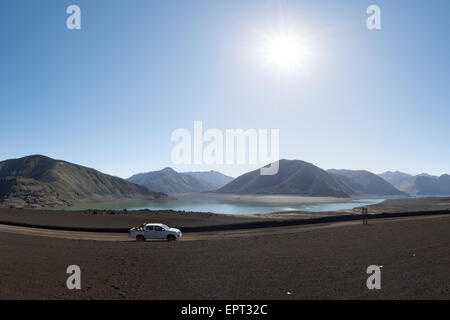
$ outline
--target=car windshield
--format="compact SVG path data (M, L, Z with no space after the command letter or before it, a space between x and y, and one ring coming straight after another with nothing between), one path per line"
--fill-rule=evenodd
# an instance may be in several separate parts
M160 226L167 231L169 228L169 227L163 224Z

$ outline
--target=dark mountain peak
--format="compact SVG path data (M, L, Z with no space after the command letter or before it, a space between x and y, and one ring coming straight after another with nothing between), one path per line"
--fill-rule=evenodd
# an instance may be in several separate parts
M277 174L264 176L260 174L260 169L242 175L218 190L218 192L224 193L247 194L285 194L311 196L323 196L348 197L349 195L338 183L335 178L323 170L310 163L299 160L291 160L283 159L279 161L279 170Z
M11 177L18 177L34 179L51 179L51 175L50 171L55 167L58 161L48 157L40 155L34 155L15 159L11 159L0 162L0 178Z
M54 159L44 155L38 154L33 154L35 155L31 155L20 158L18 160L22 159L23 160L43 160L54 161L58 161ZM14 160L13 158L12 160Z
M0 204L13 205L19 207L41 207L64 206L82 202L110 201L130 199L142 199L148 200L168 197L163 194L153 192L145 188L116 177L104 174L96 170L60 160L56 160L42 155L34 155L17 159L6 160L0 163Z
M313 165L312 163L301 160L282 159L278 161L280 162L278 163L285 165L293 165L291 166L298 165ZM270 163L269 165L271 165Z
M28 156L16 159L6 160L5 162L13 163L32 164L54 164L58 162L62 162L64 161L54 159L44 155L30 155L32 156Z
M32 156L27 156L19 158L5 160L1 162L0 163L4 165L7 164L12 165L10 164L15 164L36 163L54 163L58 161L43 155L30 155Z

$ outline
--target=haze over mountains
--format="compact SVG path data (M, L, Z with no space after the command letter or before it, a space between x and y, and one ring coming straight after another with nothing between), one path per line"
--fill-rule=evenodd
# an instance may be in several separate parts
M422 174L414 176L399 171L395 172L389 172L389 171L379 175L381 177L392 184L399 189L413 196L421 196L430 195L434 196L443 195L450 195L450 177L447 173L439 177L426 174Z
M163 170L137 174L129 178L128 181L141 185L153 190L169 194L186 193L193 193L211 191L216 190L232 180L232 178L215 171L178 173L173 168L165 168Z
M96 170L59 160L55 160L41 155L35 155L27 157L0 162L0 204L4 206L25 207L49 207L66 206L78 203L134 199L163 199L168 197L164 194L151 191L146 188L129 182L123 179L104 174Z

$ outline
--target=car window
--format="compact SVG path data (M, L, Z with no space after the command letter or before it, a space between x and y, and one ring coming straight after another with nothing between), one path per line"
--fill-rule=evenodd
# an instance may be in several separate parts
M146 229L146 231L153 231L153 226L147 226Z
M162 227L158 226L155 227L156 231L164 231L164 229Z

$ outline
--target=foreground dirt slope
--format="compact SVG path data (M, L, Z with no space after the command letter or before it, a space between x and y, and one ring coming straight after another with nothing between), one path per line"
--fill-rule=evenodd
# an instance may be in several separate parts
M378 221L366 226L358 224L307 230L298 233L258 234L246 237L191 241L138 243L132 242L102 242L58 239L20 235L0 232L0 298L7 299L27 298L32 299L266 299L401 299L450 299L449 277L450 247L450 217L429 217L424 219ZM367 265L383 265L382 290L370 292L365 286ZM67 265L76 264L82 268L82 291L69 291L65 287Z

